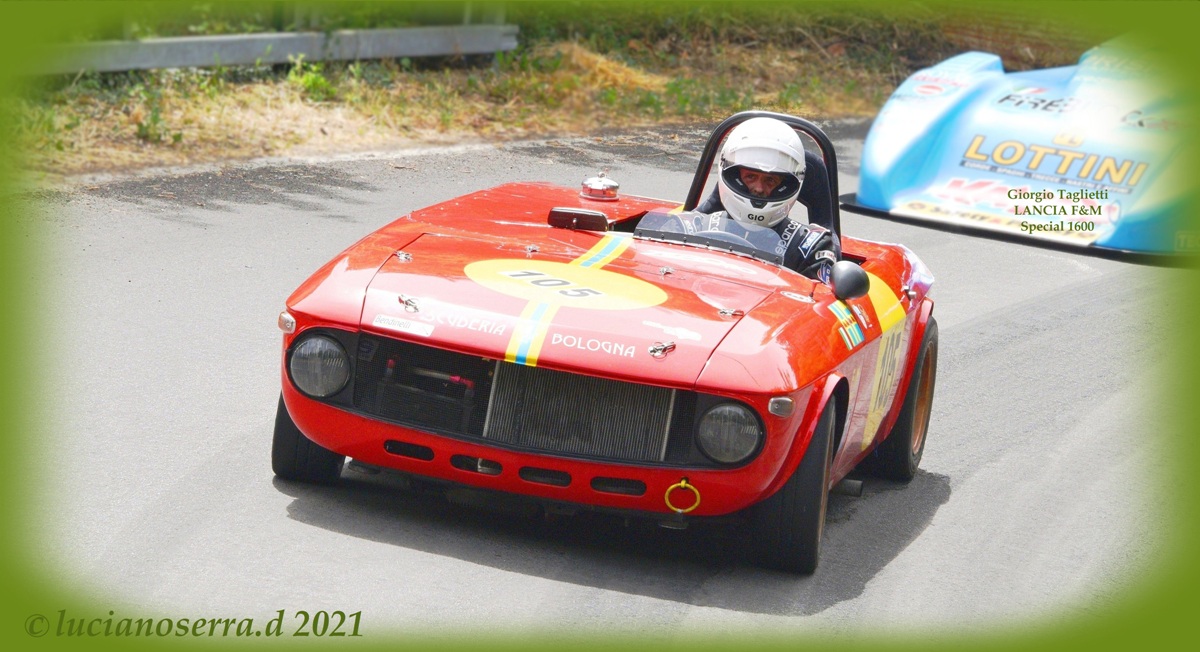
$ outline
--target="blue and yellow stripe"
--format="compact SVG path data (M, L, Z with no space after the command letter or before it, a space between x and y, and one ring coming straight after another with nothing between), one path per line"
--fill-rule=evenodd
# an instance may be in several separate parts
M509 343L505 357L506 361L535 367L549 326L559 306L537 302L530 302L526 306L521 315Z
M537 366L538 359L550 325L560 306L551 303L531 301L524 308L506 350L506 361L529 366ZM599 269L617 259L631 245L631 238L623 234L619 235L610 233L604 236L584 254L573 260L568 264Z
M592 267L601 268L610 263L621 255L629 246L631 241L630 237L624 237L608 234L603 237L586 253L570 263L584 267Z

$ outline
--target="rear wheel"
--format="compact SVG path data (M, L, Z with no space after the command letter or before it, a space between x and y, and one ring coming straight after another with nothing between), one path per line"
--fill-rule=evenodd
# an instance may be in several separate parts
M311 441L300 431L292 420L281 396L278 404L272 448L272 469L276 476L288 480L322 484L330 484L339 480L345 457L326 449Z
M828 485L835 415L832 400L822 413L803 459L792 476L779 491L754 507L752 511L752 530L757 550L757 563L765 567L805 574L812 574L817 566L828 497Z
M911 481L915 475L923 454L931 411L936 375L938 340L938 328L936 322L931 316L926 327L921 346L901 411L889 435L873 454L874 458L871 470L877 475L894 481L905 482Z

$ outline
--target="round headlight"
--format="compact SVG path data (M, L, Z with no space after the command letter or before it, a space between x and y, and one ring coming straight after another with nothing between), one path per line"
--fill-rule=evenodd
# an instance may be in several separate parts
M344 349L338 342L327 336L315 335L305 339L294 348L290 359L289 368L292 380L299 389L306 394L317 397L328 397L340 391L348 382L350 375L350 361Z
M758 420L751 410L743 405L732 403L722 403L708 410L700 420L697 436L697 443L702 452L715 461L720 463L731 464L743 461L755 452L762 438L763 432Z

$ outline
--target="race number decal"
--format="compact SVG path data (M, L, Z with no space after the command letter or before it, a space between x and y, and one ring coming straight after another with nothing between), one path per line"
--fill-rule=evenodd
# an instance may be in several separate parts
M891 388L895 386L900 374L904 336L904 327L897 327L887 332L882 336L877 356L870 403L862 439L862 449L866 449L874 439L888 407L888 400Z
M549 261L518 259L497 259L471 263L464 268L467 276L477 283L495 291L524 300L560 307L570 307L597 310L628 310L653 306L663 303L668 297L663 290L647 282L629 276L592 267Z
M601 269L616 259L630 246L631 238L607 234L585 253L569 263L527 259L499 259L473 262L464 268L465 274L475 282L494 291L527 301L506 350L505 361L536 367L549 328L558 310L563 307L613 311L630 310L655 306L667 300L667 294L661 289L637 278Z
M868 299L874 309L882 331L874 371L870 403L861 444L864 450L872 443L886 413L892 388L896 386L904 364L905 321L906 313L896 295L884 281L875 275L868 273L869 281Z

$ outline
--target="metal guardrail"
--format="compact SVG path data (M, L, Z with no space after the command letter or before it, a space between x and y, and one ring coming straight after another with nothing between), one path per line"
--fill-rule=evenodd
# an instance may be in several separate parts
M514 50L517 46L517 25L468 25L359 30L341 30L330 32L268 33L214 36L159 38L136 41L110 41L67 45L60 48L59 54L39 62L33 69L34 74L68 74L83 71L108 72L167 68L210 67L221 65L266 65L288 63L290 59L302 55L306 61L376 59L388 58L488 54Z

